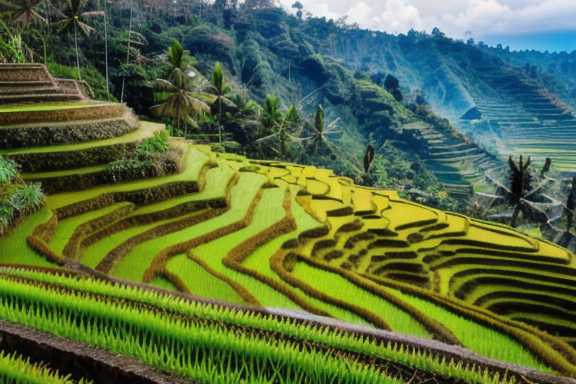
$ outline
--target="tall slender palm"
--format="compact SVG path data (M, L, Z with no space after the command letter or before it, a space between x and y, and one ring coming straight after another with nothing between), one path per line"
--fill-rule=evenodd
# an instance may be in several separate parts
M279 99L274 95L268 95L265 104L262 116L262 123L263 127L272 132L266 136L260 138L255 142L262 142L270 140L276 140L278 148L272 148L284 161L287 157L287 145L289 141L295 143L299 141L300 130L298 127L301 120L296 109L292 104L283 116L279 108Z
M182 124L187 125L197 126L196 119L203 113L211 111L209 105L215 102L216 96L200 91L195 79L200 76L189 66L184 66L184 52L182 46L175 40L169 49L168 54L169 61L172 67L167 79L156 79L153 84L156 97L162 102L156 105L151 108L152 112L159 116L172 117L174 126L179 131Z
M280 109L280 101L276 95L272 94L268 96L267 94L262 113L262 119L261 121L264 134L269 134L273 132L275 126L281 121L282 117L282 113Z
M332 152L334 152L334 147L328 138L328 135L340 133L341 132L335 129L337 123L339 119L337 119L328 125L326 125L324 117L324 110L320 103L317 107L314 118L314 121L312 125L312 135L309 137L308 142L309 147L312 148L313 153L316 154L321 147L327 148Z
M58 11L58 13L64 18L57 23L58 26L57 33L64 33L73 28L77 63L77 67L79 79L81 79L79 61L78 40L78 28L87 38L94 29L94 28L83 22L84 18L92 16L104 16L104 11L97 11L83 12L82 9L85 4L82 0L66 0L66 8L64 12Z
M211 76L211 93L215 95L218 111L218 120L219 140L219 144L222 145L222 124L223 106L226 105L227 107L236 108L236 104L227 97L231 95L232 89L226 82L224 73L221 66L220 62L216 62L214 69Z

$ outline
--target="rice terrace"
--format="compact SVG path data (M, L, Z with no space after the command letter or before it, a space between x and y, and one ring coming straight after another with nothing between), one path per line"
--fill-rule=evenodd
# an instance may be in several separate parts
M0 247L0 381L13 383L406 383L576 383L576 258L571 252L552 243L530 237L511 228L428 207L400 198L397 190L362 187L328 169L270 160L254 160L169 136L162 124L139 121L124 104L89 100L73 82L54 79L41 64L1 64L0 75L0 192L28 201L25 209L3 228ZM25 199L39 182L47 196L44 206ZM140 168L129 171L117 165L120 159L142 159Z

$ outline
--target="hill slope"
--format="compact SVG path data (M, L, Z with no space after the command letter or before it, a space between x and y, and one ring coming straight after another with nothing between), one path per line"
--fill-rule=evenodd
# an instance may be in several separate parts
M7 237L0 240L0 263L8 266L18 264L20 269L4 269L1 275L7 319L56 332L50 322L58 313L58 334L82 341L86 331L107 335L106 340L91 343L133 356L170 371L197 377L178 367L183 357L165 357L196 344L181 345L167 329L146 327L145 316L167 316L185 332L197 334L190 296L183 302L151 296L140 284L137 293L125 288L109 288L103 281L146 283L170 291L188 292L241 305L233 311L254 313L246 305L288 309L288 323L301 311L413 336L399 343L430 354L413 360L394 360L395 352L384 357L384 350L354 349L372 358L354 357L354 369L377 382L387 376L380 359L408 366L422 374L401 374L401 381L429 380L428 374L450 376L453 380L495 382L505 369L519 382L571 382L541 375L533 370L576 375L573 312L575 256L569 251L506 228L416 204L399 198L396 191L360 187L327 169L274 161L249 160L243 156L213 153L209 148L172 139L172 149L178 164L162 174L139 168L110 167L123 159L113 148L133 142L120 151L125 160L142 149L142 143L161 139L161 126L144 123L131 132L124 132L124 124L108 124L109 138L83 137L76 143L49 145L50 135L12 149L21 138L47 124L40 121L28 125L21 119L42 120L65 116L57 128L70 137L94 105L83 101L11 106L1 129L11 132L13 139L0 150L0 155L17 156L33 173L23 174L26 180L44 180L51 190L46 207L29 217ZM448 358L479 364L471 380L462 365L451 370L431 362L443 353L423 339L432 339L469 348L481 355L533 369L504 365L459 350ZM273 339L303 345L274 325L258 325L252 319L248 328L233 328L230 333L256 336L265 345L272 336L261 330L268 326L275 332ZM211 314L201 320L224 340L229 336ZM98 159L83 152L92 147L109 148L110 157ZM244 372L237 364L255 358L250 349L246 358L235 355L236 372L223 375L229 379ZM152 345L121 349L116 337ZM345 328L353 337L373 335L368 328ZM274 379L282 368L276 365L261 372L267 380ZM310 351L326 350L326 340L309 343ZM124 107L108 103L104 108L106 117ZM68 271L79 271L99 279L92 283ZM79 294L93 307L73 307ZM339 356L349 353L330 344L328 348ZM91 311L100 311L94 322L85 322ZM41 302L54 302L49 317ZM164 357L145 360L160 348ZM99 304L115 308L112 312L96 309ZM134 323L113 323L134 316ZM177 311L158 312L158 305ZM139 315L121 315L136 308ZM148 347L150 353L135 353ZM238 320L222 319L229 325Z

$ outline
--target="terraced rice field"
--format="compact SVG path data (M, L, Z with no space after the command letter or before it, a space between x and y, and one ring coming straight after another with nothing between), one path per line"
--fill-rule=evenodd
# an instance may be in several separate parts
M420 122L404 124L402 128L412 131L418 131L417 136L421 138L425 144L426 154L422 156L427 168L433 172L449 193L464 195L469 194L472 189L472 185L483 179L483 173L501 165L500 161L473 143L468 143L460 136L450 135L435 129L430 125Z
M173 139L172 145L180 149L181 172L163 177L80 185L59 192L56 181L45 208L30 216L8 236L0 239L0 318L47 331L67 339L85 342L199 382L382 383L574 383L568 376L576 377L575 258L571 252L507 228L430 208L401 199L396 191L362 188L326 169L280 162L251 160L240 156L214 153L208 148ZM11 145L33 125L6 124L15 134L0 150L0 156L22 156L32 170L40 155L61 159L58 171L46 166L24 176L29 180L56 180L62 175L80 175L105 165L109 159L94 160L85 150L139 142L163 127L143 124L127 131L117 125L109 126L109 136L64 144ZM73 116L57 129L72 131L78 122ZM59 114L69 106L63 105L49 112ZM90 103L73 107L89 110ZM115 105L106 112L117 113Z
M461 120L460 124L463 129L497 152L502 158L524 156L529 156L538 163L544 164L546 158L550 157L557 171L571 173L576 172L576 147L574 139L576 132L576 117L575 112L557 100L551 98L547 90L539 87L522 72L508 68L493 68L485 73L479 71L479 79L494 90L489 98L485 96L475 96L473 89L471 93L480 117L476 120Z

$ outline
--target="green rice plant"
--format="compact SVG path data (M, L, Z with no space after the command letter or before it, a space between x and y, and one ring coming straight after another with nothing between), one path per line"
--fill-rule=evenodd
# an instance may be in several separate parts
M491 329L476 322L452 313L434 304L422 299L395 291L393 293L407 302L419 308L423 311L447 326L458 338L465 347L469 348L482 355L499 360L531 367L544 372L553 372L529 352L520 344L506 335Z
M182 281L194 295L225 301L230 303L247 304L244 300L228 283L221 279L207 266L203 266L186 255L179 255L170 259L166 265L166 270L178 276Z
M370 310L370 311L390 325L391 330L405 334L409 334L425 338L431 338L430 333L416 320L403 310L380 297L378 297L358 287L339 275L316 268L305 262L301 262L296 264L291 273L296 277L315 289L320 291L333 297L337 297L352 306L355 303L362 303L362 307Z
M286 215L282 202L285 197L285 191L277 188L265 189L260 200L252 208L253 212L245 216L250 219L243 228L195 248L191 252L198 258L204 261L216 271L230 277L239 283L255 296L259 303L264 306L276 306L290 308L300 308L289 299L271 287L252 277L227 268L222 262L239 244L265 230L279 221ZM246 193L239 189L239 198ZM233 209L235 204L234 199L231 204Z
M185 166L182 172L162 178L151 179L128 183L104 185L84 191L61 193L57 195L51 196L47 203L50 209L58 213L59 217L71 215L67 211L77 212L78 206L104 197L108 198L111 197L118 200L126 200L121 197L136 194L138 191L152 193L155 189L163 187L167 189L177 183L182 183L183 185L198 186L198 181L202 170L208 163L210 158L195 148L190 148L184 143L175 143L175 145L181 148L184 153L181 161Z
M0 350L0 382L4 384L74 384L75 382L70 379L70 375L65 377L59 376L58 372L53 372L47 368L39 364L34 364L30 363L29 359L25 360L22 356L4 354L6 353ZM78 384L90 383L81 379Z
M161 369L196 379L212 382L247 375L248 380L266 378L271 380L278 376L284 377L287 383L337 382L356 383L401 383L396 380L355 362L336 358L320 349L311 349L305 355L289 341L264 339L219 327L210 327L183 321L177 318L146 311L142 308L133 308L121 303L87 297L80 301L76 293L61 295L59 291L10 282L11 288L5 290L7 281L2 278L1 284L4 294L0 301L4 309L3 313L7 319L50 331L65 337L94 344L115 352L138 358Z
M38 321L39 317L46 319L47 312L43 310L28 312L24 308L26 300L30 303L38 303L31 293L46 297L42 302L50 303L50 313L54 313L62 301L68 301L77 309L81 307L96 309L98 305L103 306L101 310L90 324L81 319L73 321L74 325L80 320L80 330L76 324L70 329L76 334L86 331L101 331L91 337L98 343L109 344L116 348L132 348L133 353L158 352L158 348L147 349L139 344L126 346L127 338L126 327L122 327L118 321L145 316L141 310L129 312L126 300L138 299L142 302L215 321L225 321L240 325L278 332L336 348L352 351L359 351L414 367L417 369L433 371L445 376L464 379L478 383L515 383L515 376L501 378L499 374L494 375L484 368L473 366L465 366L450 359L439 357L431 353L414 352L400 344L378 341L371 337L360 336L355 332L336 331L309 323L272 315L238 311L234 309L191 301L146 290L140 287L130 287L92 279L64 275L50 274L30 270L1 268L1 276L11 275L32 278L39 282L49 282L53 290L55 284L76 292L106 293L112 297L123 298L124 306L107 303L99 303L100 299L93 306L87 307L87 302L92 300L92 295L80 294L83 299L74 303L75 293L69 298L56 292L50 295L40 287L31 288L24 301L19 300L17 306L8 305L9 312L20 311L28 321ZM167 324L165 320L154 326L148 321L133 323L128 329L141 326L158 330L164 326L180 339L185 336L180 328L174 328L174 323ZM112 329L120 330L116 334L96 325L101 316L111 316L116 319ZM22 283L11 281L6 292L10 297ZM187 353L188 358L182 358L173 364L166 364L172 367L179 362L191 363L191 355ZM105 341L110 338L118 335L122 336L122 342ZM251 340L246 346L254 346L257 350L262 347ZM58 319L56 326L65 328L65 323ZM125 315L117 317L113 314L120 309ZM139 340L153 340L143 335ZM164 337L162 345L171 344ZM5 277L1 277L0 284L4 286ZM222 328L217 328L216 333L223 333ZM226 340L225 334L216 340ZM47 319L55 322L56 318L52 316ZM190 351L190 345L182 350ZM160 361L166 362L166 354ZM74 287L79 287L82 291L76 291ZM76 310L63 313L69 315ZM192 335L198 335L198 328ZM250 365L242 360L245 367ZM6 304L6 296L1 302ZM354 382L347 379L341 382ZM202 355L199 350L195 356ZM212 344L215 340L208 337ZM35 313L36 317L30 318Z

